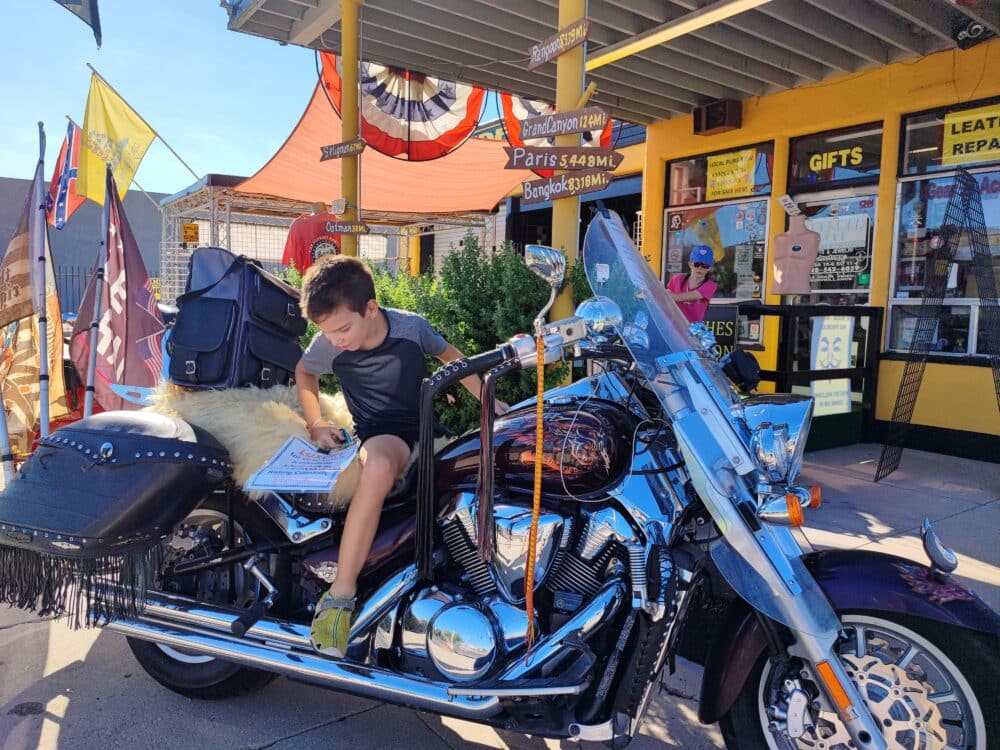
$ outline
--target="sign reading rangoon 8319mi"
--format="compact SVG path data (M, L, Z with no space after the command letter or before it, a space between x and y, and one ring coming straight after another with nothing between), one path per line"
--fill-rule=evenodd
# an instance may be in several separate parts
M527 68L529 71L555 58L585 41L589 31L590 23L589 19L581 19L561 29L554 35L540 43L531 47L530 52L530 61Z
M601 190L607 187L613 178L610 173L600 170L587 170L577 172L557 175L550 178L523 182L523 195L521 199L521 204L529 204L543 201L569 197Z

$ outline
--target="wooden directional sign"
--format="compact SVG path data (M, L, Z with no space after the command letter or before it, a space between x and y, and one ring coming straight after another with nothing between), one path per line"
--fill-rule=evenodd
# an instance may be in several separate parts
M321 161L355 155L361 154L366 147L366 143L360 139L354 140L326 146L321 146Z
M613 178L611 174L605 171L595 169L557 175L551 178L523 182L523 195L521 199L521 204L528 204L568 197L602 190L609 185Z
M559 56L570 49L584 42L587 38L590 26L590 19L581 19L559 30L555 35L530 48L530 61L527 68L529 71Z
M525 119L521 121L521 140L536 139L603 129L608 121L608 113L600 107L593 106L582 109Z
M539 147L509 146L504 148L508 156L507 169L537 169L576 170L594 169L613 170L624 160L624 155L614 150L595 147Z
M362 222L330 221L324 224L325 231L332 234L366 234L370 233L370 226Z

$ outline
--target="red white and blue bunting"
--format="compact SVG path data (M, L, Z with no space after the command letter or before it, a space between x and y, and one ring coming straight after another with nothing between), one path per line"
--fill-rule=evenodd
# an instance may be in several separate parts
M485 97L485 90L476 86L442 79L403 69L362 61L359 67L361 137L369 147L394 158L413 161L427 161L446 155L463 144L471 135L478 121ZM341 113L341 57L332 53L320 52L321 80L335 110Z

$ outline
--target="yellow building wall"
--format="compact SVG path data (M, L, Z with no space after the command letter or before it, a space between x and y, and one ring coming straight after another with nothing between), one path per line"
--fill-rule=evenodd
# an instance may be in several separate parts
M873 71L857 73L742 102L742 128L709 136L694 135L691 115L655 123L647 128L646 163L643 175L644 252L658 274L662 272L662 244L667 162L766 141L775 142L764 303L780 305L781 297L769 293L773 272L769 261L773 237L785 230L784 212L775 199L787 192L790 138L882 120L884 129L871 284L871 305L887 309L891 269L901 117L908 113L966 102L1000 94L1000 38L964 50L945 51L918 60L890 65ZM1000 434L991 369L958 365L928 365L913 422L943 428ZM877 419L889 419L904 363L886 361L880 370ZM770 315L763 332L766 350L758 356L763 369L775 368L778 320ZM995 411L976 414L986 404L992 404ZM951 381L962 383L961 391L946 385Z

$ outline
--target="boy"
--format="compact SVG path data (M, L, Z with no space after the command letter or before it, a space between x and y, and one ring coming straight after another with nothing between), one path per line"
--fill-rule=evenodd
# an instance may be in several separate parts
M336 579L317 604L311 630L312 645L321 653L343 657L347 646L357 581L375 536L384 499L407 462L418 437L420 384L428 374L424 358L425 353L447 362L464 356L418 314L378 306L372 275L364 263L353 257L331 255L310 268L303 279L301 310L319 329L296 368L296 383L311 441L323 448L334 448L342 441L339 431L323 422L318 395L318 375L330 373L338 375L360 444L361 477L347 513L340 549ZM480 380L474 374L461 382L477 399L480 394ZM497 412L502 414L508 407L497 401Z

